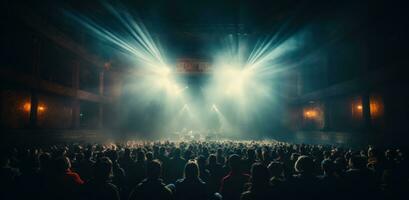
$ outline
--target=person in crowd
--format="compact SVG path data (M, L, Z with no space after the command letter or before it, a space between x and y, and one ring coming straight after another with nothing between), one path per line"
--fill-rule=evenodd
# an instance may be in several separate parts
M74 199L79 197L79 192L81 187L84 183L84 182L79 175L71 170L71 163L68 157L64 156L59 156L55 161L55 168L56 172L55 177L55 181L53 187L53 194L55 199Z
M178 200L207 200L209 197L209 192L206 184L199 176L199 168L198 164L194 161L188 161L184 169L184 178L182 179L177 180L175 184L175 199Z
M152 152L147 152L146 155L146 162L152 162L154 160L154 156Z
M106 152L106 156L111 160L112 164L112 169L113 175L112 182L117 188L119 190L122 197L126 197L126 193L128 190L127 184L126 181L125 171L120 165L118 162L118 153L116 150L112 149L113 150L109 150ZM131 169L130 167L129 172Z
M185 163L186 165L186 161L185 159L181 157L181 150L178 148L177 147L174 151L173 156L170 160L169 163L169 168L168 173L169 181L173 183L174 182L178 179L182 178L183 176L183 170Z
M314 175L314 162L312 158L308 156L303 155L299 157L298 156L297 162L296 160L294 168L297 173L298 174L294 174L290 181L290 185L293 189L294 190L298 192L291 194L290 195L294 198L301 198L313 199L318 197L319 187L317 187L317 186L319 182L318 178Z
M206 162L207 162L205 157L202 155L201 155L197 157L197 162L199 169L199 174L201 175L199 175L201 179L202 180L207 183L209 182L210 176L210 172L206 167Z
M128 179L127 181L129 186L133 188L135 186L139 183L146 178L146 159L144 151L142 149L138 149L136 155L137 155L136 160L136 162L134 162L128 174Z
M87 149L84 153L79 153L77 157L77 162L75 171L83 178L83 180L87 181L91 179L93 171L93 166L95 163L93 159L93 152L91 149Z
M166 182L170 181L167 179L169 178L166 172L170 171L168 170L169 166L169 158L167 154L166 148L162 146L162 147L159 148L159 152L158 159L162 164L162 171L164 172L163 177L163 178Z
M256 161L256 157L255 150L253 149L247 149L247 158L243 160L243 172L248 173L250 172L251 167Z
M172 192L181 192L176 183L180 181L187 182L191 176L185 173L186 160L180 157L187 154L189 159L196 158L199 179L207 184L208 194L213 194L219 191L223 194L223 199L239 199L244 191L248 193L241 198L253 198L254 194L262 194L265 181L260 175L265 169L258 165L249 171L251 178L245 172L250 163L257 163L268 167L269 174L263 177L268 179L274 199L295 199L304 198L311 199L330 198L343 199L350 198L373 199L403 199L406 195L409 179L408 162L405 147L376 148L372 147L352 148L326 145L297 144L272 141L180 141L138 142L130 141L106 144L100 143L86 144L74 143L14 146L11 144L0 151L1 160L0 199L56 199L60 200L93 198L85 192L88 188L97 193L110 192L112 184L119 190L120 198L147 199L173 198ZM115 172L115 168L123 168L125 172L122 177L127 181L115 181L122 175ZM154 158L169 164L161 176L167 179L160 179L162 166ZM107 170L110 164L106 157L110 158L112 170ZM97 177L96 171L102 172ZM189 193L182 191L182 196ZM104 173L98 169L106 169ZM217 195L209 195L213 199ZM255 151L255 159L252 158Z
M217 151L216 155L217 161L217 162L223 166L224 164L225 166L225 157L223 153L223 149L222 148L218 148Z
M171 190L163 183L162 179L160 179L161 169L161 164L158 160L154 160L152 161L147 163L147 178L137 185L132 191L130 195L129 200L171 200L173 199L173 195Z
M338 193L343 191L344 188L339 188L340 180L335 171L336 170L335 165L332 161L328 159L324 159L321 163L321 167L323 174L319 176L318 176L322 190L321 194L322 193L324 193L328 195L338 194Z
M111 160L107 157L102 157L97 160L94 166L94 175L92 179L84 185L82 193L82 198L85 200L119 200L120 198L119 189L115 185L111 183L111 179L113 175L113 164Z
M0 167L1 165L0 174L0 197L4 198L5 199L13 199L13 196L15 196L17 191L17 178L19 177L20 173L17 169L10 166L10 161L9 157L5 151L0 151Z
M363 196L372 197L376 197L379 188L377 186L377 180L374 172L367 168L367 160L359 155L354 155L350 157L348 165L349 169L345 172L345 185L347 188L347 193L352 194L363 197Z
M279 188L283 186L284 183L285 185L286 180L284 175L283 177L284 170L283 165L282 163L273 161L268 165L268 169L270 174L270 185L274 188Z
M234 154L229 157L228 162L230 169L230 171L228 175L223 178L221 184L220 188L220 192L223 197L224 200L236 200L240 199L241 195L241 194L244 190L244 188L245 184L249 181L250 177L250 176L241 172L241 158L236 154Z
M125 148L124 154L122 156L119 160L119 162L120 166L124 169L125 173L126 173L131 170L130 169L134 161L132 157L132 152L130 148Z
M218 192L220 187L220 182L224 175L223 171L223 167L221 164L217 163L217 159L216 155L212 154L208 157L208 164L206 168L208 169L210 173L209 182L209 188L211 192Z
M265 200L272 199L273 195L271 187L269 183L269 173L267 167L265 167L262 163L258 162L259 163L254 163L251 168L251 178L250 185L249 189L241 194L241 200Z

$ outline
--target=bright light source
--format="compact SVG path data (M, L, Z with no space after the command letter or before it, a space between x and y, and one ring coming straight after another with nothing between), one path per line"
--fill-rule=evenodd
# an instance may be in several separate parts
M44 106L40 106L39 105L38 110L42 112L43 111L45 111L45 107Z
M251 78L252 73L251 70L242 69L238 69L234 67L225 67L225 68L217 72L216 76L220 77L218 78L220 83L219 87L220 86L225 85L226 87L225 89L224 87L225 94L233 95L234 94L240 94L245 88L249 82Z
M24 103L23 107L24 111L29 112L31 111L31 103L29 102L25 102L27 103ZM47 108L43 105L38 105L37 110L39 112L44 112L46 109Z
M219 113L219 110L215 104L213 104L211 108L211 110L216 112Z
M314 110L308 110L304 112L304 117L307 118L315 118L317 116L317 112Z
M362 110L363 106L362 108L362 105L357 105L357 107L355 107L359 110Z
M23 107L24 109L24 111L29 112L31 108L31 103L30 102L26 102Z
M168 67L162 67L158 68L157 72L160 76L167 77L170 75L171 71Z
M189 105L188 104L184 104L183 108L182 106L182 111L188 110L186 111L190 110Z

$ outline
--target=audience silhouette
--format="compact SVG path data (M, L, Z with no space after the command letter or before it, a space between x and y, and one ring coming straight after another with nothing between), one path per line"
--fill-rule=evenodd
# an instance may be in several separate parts
M94 200L129 200L223 200L301 199L319 199L323 198L342 199L350 198L357 199L406 199L409 177L409 167L404 148L384 148L371 146L367 148L344 148L328 145L317 145L295 144L272 141L231 141L183 141L173 142L167 141L149 142L129 141L125 143L107 144L57 144L53 145L4 147L0 150L1 164L0 199L28 199L63 200L67 199Z

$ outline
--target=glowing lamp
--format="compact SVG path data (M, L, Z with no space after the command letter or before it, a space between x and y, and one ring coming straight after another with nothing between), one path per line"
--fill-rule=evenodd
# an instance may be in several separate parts
M31 108L31 103L30 102L26 102L23 107L24 111L29 112Z
M42 112L45 111L45 107L43 106L39 106L38 109L38 111Z
M31 110L31 104L30 102L26 102L25 104L24 102L23 109L25 112L30 112ZM39 105L37 109L38 112L44 112L46 109L47 108L43 105Z
M305 117L308 118L313 118L317 116L317 112L313 110L308 110L310 111L306 111L304 114Z

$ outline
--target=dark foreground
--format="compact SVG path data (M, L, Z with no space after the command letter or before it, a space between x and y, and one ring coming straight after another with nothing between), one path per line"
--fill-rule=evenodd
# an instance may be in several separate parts
M408 195L409 169L405 151L399 148L380 149L373 147L358 149L351 149L332 146L292 144L273 141L246 141L172 142L166 141L152 142L130 141L125 144L75 144L9 148L1 150L1 199L136 199L165 199L188 200L225 199L229 200L250 199L406 199Z

